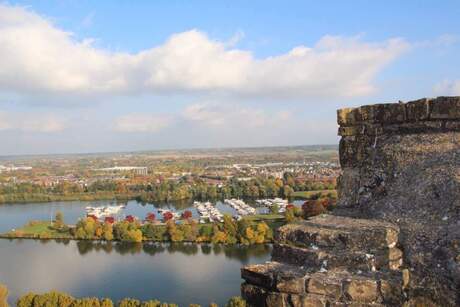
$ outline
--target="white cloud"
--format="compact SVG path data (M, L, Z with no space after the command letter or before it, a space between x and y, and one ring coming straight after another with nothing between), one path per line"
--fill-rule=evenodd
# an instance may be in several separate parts
M444 80L439 83L435 85L434 90L436 94L441 95L449 96L450 95L460 95L460 79L458 80Z
M232 44L210 39L204 33L194 30L172 35L164 44L133 54L106 50L94 47L88 39L80 41L34 12L18 6L0 5L0 56L2 63L0 70L0 89L29 95L37 93L52 94L122 94L196 91L221 92L237 95L259 96L281 98L290 97L306 99L322 97L326 98L360 96L370 94L374 89L373 80L379 71L407 49L408 45L402 38L375 43L363 42L360 37L347 37L325 36L312 47L299 46L284 54L260 59L256 58L248 51L233 49Z
M13 130L31 132L35 132L50 133L59 132L65 129L65 120L56 116L52 114L37 114L27 113L5 112L0 112L0 131L8 131Z
M254 128L268 126L275 126L283 121L289 120L291 114L287 111L282 111L271 113L265 111L261 109L247 107L243 107L236 103L229 104L229 103L197 103L186 107L182 113L184 119L201 125L218 127L227 126L233 129L248 128Z
M168 127L172 124L174 120L171 116L167 115L159 115L137 114L130 114L123 116L116 119L114 129L120 132L147 132L154 133Z

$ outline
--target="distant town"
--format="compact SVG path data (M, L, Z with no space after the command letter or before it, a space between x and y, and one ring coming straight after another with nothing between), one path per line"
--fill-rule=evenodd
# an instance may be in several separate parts
M17 202L65 200L118 199L137 199L143 201L163 201L193 199L203 200L232 197L240 198L289 197L300 196L299 192L329 190L335 190L335 182L340 170L336 146L300 146L296 147L280 147L262 148L187 150L131 153L14 157L3 158L0 162L0 203Z

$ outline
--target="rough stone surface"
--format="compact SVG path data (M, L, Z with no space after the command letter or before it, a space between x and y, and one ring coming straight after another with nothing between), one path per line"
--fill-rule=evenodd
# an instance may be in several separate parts
M406 103L373 105L338 110L339 133L342 137L340 143L340 159L342 174L338 181L339 204L333 215L322 215L301 223L286 225L277 231L271 262L261 265L244 267L241 275L246 281L242 286L242 294L251 306L435 306L460 306L460 97L440 97L433 99L422 99Z
M340 144L340 156L343 172L338 184L339 192L339 208L336 214L365 218L377 219L397 224L401 231L399 239L404 255L404 262L411 273L411 288L414 295L420 291L440 306L454 306L459 303L460 271L460 106L460 97L439 97L435 99L423 99L399 105L405 107L406 120L396 125L377 115L378 107L374 106L355 109L347 109L346 113L367 113L366 119L339 121L343 127L351 127L360 132L360 127L381 122L383 128L380 133L356 133L343 135Z

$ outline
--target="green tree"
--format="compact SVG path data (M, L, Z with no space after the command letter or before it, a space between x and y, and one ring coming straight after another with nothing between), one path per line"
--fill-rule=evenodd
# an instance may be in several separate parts
M232 297L228 302L226 305L226 307L245 307L247 306L246 302L243 298L239 297Z
M33 302L36 295L35 293L29 293L27 294L22 296L18 299L17 303L17 307L33 307Z

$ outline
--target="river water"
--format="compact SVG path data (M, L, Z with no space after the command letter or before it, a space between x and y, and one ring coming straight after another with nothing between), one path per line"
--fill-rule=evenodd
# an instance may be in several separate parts
M222 306L231 296L240 295L240 268L246 264L262 263L270 259L271 245L239 246L230 246L190 244L163 244L157 243L139 244L78 241L57 242L53 240L44 241L36 240L14 240L0 239L0 283L6 284L10 291L9 301L13 306L19 296L31 291L39 293L55 290L66 292L76 297L108 297L115 301L125 297L133 297L141 300L154 299L177 303L182 307L194 302L206 306L211 302L215 302ZM66 223L72 224L85 215L85 206L102 206L115 204L107 201L95 202L75 202L60 202L0 205L0 233L22 226L31 220L46 220L52 218L58 210L62 212ZM131 214L143 219L150 212L158 213L157 208L167 208L179 212L190 209L196 217L196 212L190 203L150 204L142 204L130 200L122 214ZM231 213L231 208L219 202L217 206L221 211Z
M244 265L254 263L262 263L269 260L271 245L237 246L226 246L202 244L152 244L103 243L84 241L70 241L66 242L27 240L11 240L1 239L0 244L0 282L5 283L10 291L9 303L13 305L19 296L31 291L39 293L55 290L66 292L76 297L108 297L115 301L128 297L144 300L156 298L162 301L174 302L184 307L191 303L197 303L206 306L211 302L215 302L222 306L231 296L240 295L240 268Z

